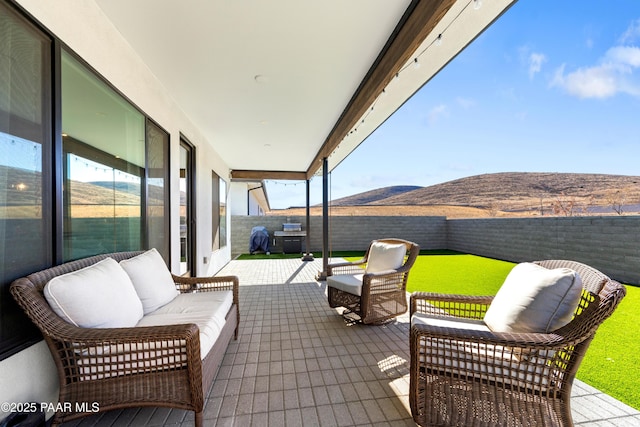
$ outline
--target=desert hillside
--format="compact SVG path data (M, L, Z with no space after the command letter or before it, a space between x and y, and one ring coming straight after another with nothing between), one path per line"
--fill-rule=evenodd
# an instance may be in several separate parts
M383 188L331 201L331 215L442 215L453 218L472 217L489 217L553 215L560 216L640 214L640 176L564 173L496 173L468 177L426 187L397 186ZM270 214L296 215L305 213L303 207L273 211ZM320 206L314 206L311 214L320 214Z

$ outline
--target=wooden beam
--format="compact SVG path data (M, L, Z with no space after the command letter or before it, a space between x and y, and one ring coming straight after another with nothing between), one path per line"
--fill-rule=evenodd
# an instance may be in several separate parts
M455 0L415 0L412 4L367 74L313 160L305 173L308 180L322 167L324 158L328 158L347 134L370 107L385 87L389 84L396 74L426 38L455 2Z
M289 180L301 180L303 181L307 179L305 172L285 171L270 171L248 170L231 170L231 180L253 180L258 181L266 179Z

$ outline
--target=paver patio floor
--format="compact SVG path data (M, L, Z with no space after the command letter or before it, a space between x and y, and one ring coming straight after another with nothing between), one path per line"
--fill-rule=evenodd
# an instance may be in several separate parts
M325 282L317 282L314 275L323 268L321 259L308 262L292 260L273 260L231 261L218 275L236 274L240 279L240 331L238 340L231 342L215 382L207 398L204 419L205 426L414 426L408 404L409 377L408 314L382 326L367 326L347 323L336 310L327 307ZM591 387L576 380L572 400L574 421L577 426L640 426L640 413ZM109 412L69 423L64 426L193 426L193 412L160 408L143 408Z

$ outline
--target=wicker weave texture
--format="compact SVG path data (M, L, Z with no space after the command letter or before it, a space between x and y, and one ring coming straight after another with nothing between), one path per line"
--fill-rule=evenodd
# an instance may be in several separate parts
M55 314L43 296L43 287L54 277L89 266L107 257L120 261L137 255L143 252L121 252L101 255L70 262L44 270L16 280L11 284L11 294L42 333L54 359L60 383L59 403L71 402L71 408L82 407L82 403L90 402L99 404L100 411L121 408L147 406L161 406L195 411L195 426L202 426L204 395L209 390L228 344L233 336L237 337L239 320L238 301L238 278L234 276L191 278L172 276L179 292L209 292L219 290L233 290L233 303L218 339L205 359L201 361L199 328L194 324L123 328L80 328L66 322ZM67 410L53 415L52 426L92 414Z
M548 260L535 262L546 268L571 267L581 275L583 286L582 298L571 323L550 333L498 333L439 327L415 323L410 328L410 407L415 422L422 426L573 426L570 405L571 387L581 361L600 324L611 315L626 293L625 287L589 266L572 261ZM410 299L410 314L423 313L448 319L482 319L493 297L481 297L424 293L413 293Z
M363 275L362 291L360 296L349 293L332 287L328 287L328 301L331 308L344 307L357 314L364 324L378 324L394 318L406 312L408 308L407 303L406 286L410 270L419 254L419 246L415 243L400 239L387 238L372 241L363 258L357 261L330 264L327 269L327 275L357 274L362 273L367 264L371 247L374 243L379 242L393 244L404 244L407 252L403 265L394 271L367 274Z

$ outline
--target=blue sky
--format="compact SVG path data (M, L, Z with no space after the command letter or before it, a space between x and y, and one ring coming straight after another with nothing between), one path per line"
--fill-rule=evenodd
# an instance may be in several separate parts
M498 172L568 172L640 175L640 0L612 0L605 2L590 0L520 0L404 105L331 173L331 199L391 185L431 185L473 175ZM305 184L300 182L266 181L271 207L275 209L305 205ZM322 199L321 178L311 180L311 204L320 203Z

